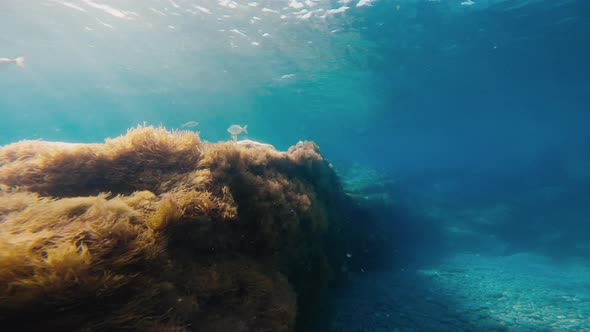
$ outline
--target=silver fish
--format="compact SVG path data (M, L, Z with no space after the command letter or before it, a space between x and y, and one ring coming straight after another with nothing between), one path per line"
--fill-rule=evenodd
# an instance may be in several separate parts
M197 126L199 123L195 121L191 121L187 122L183 124L182 123L182 127L187 128L191 128Z
M233 141L237 141L237 136L243 132L248 133L247 129L247 125L246 124L243 128L239 125L233 124L235 125L231 125L227 130L231 135Z
M233 124L235 125L231 125L227 130L231 135L238 135L244 132L248 135L247 126L246 124L243 128L239 125Z
M5 64L14 63L20 67L23 68L25 63L25 58L22 56L20 56L16 58L0 58L0 64Z

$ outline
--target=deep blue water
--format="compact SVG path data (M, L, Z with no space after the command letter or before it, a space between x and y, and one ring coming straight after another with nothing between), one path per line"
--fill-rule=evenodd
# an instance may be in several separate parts
M230 139L225 128L234 123L249 126L248 138L271 143L282 150L302 139L317 141L324 155L343 171L355 165L379 171L394 180L389 192L394 205L392 227L400 230L398 248L408 262L419 257L428 262L444 253L467 252L507 255L528 252L564 260L580 258L587 263L590 258L590 154L590 1L581 0L474 0L379 0L358 8L359 1L202 1L76 0L34 1L4 0L0 5L0 58L26 57L25 69L12 64L0 64L0 144L29 139L98 142L124 133L126 129L144 122L179 129L184 122L195 121L203 139L213 141Z

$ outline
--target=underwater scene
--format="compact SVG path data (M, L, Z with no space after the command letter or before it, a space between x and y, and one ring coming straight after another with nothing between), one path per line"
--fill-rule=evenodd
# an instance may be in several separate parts
M0 5L0 331L304 332L505 331L590 331L590 0L1 0Z

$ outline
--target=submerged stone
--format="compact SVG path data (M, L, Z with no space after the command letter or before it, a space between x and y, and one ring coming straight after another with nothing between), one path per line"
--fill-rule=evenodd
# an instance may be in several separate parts
M0 147L0 285L0 324L8 330L97 331L129 330L140 331L277 331L310 330L314 323L326 317L328 285L339 276L338 267L346 264L352 268L356 262L346 262L341 252L358 237L347 222L350 204L335 174L312 142L301 142L286 152L278 152L271 146L252 141L203 143L195 132L141 126L103 144L67 144L37 141L24 141Z

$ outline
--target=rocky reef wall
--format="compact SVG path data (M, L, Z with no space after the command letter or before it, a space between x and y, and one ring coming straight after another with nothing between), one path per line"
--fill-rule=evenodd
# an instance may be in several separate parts
M310 331L326 312L329 286L346 267L347 249L355 239L346 207L351 205L330 165L312 142L300 142L285 152L278 152L271 146L251 141L210 143L201 141L197 133L141 126L131 129L124 135L101 144L77 144L37 141L24 141L0 147L0 324L25 330L132 331Z

